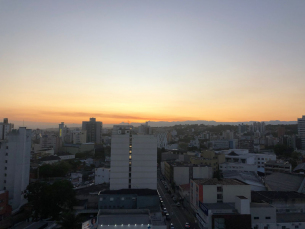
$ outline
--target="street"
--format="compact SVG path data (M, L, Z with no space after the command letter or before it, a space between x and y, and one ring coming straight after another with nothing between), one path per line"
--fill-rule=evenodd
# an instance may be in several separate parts
M195 224L189 221L188 220L186 215L188 214L185 209L181 206L182 207L177 207L176 204L171 197L172 194L169 194L166 190L162 182L160 181L161 175L160 171L158 171L158 190L160 194L162 197L162 199L169 214L170 214L171 220L168 221L168 224L173 223L175 229L183 229L185 228L185 224L186 222L190 223L192 229L196 228L195 227Z

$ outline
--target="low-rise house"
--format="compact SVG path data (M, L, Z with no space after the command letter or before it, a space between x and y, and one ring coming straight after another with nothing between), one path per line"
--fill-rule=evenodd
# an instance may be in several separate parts
M106 183L110 183L110 168L95 168L95 176L94 174L95 179L95 183L96 185Z
M54 155L52 156L48 156L44 157L39 160L42 164L51 164L59 162L61 160L60 157Z
M282 173L291 173L292 166L291 165L289 162L287 162L280 160L270 160L266 162L265 163L265 175L269 175L275 172Z

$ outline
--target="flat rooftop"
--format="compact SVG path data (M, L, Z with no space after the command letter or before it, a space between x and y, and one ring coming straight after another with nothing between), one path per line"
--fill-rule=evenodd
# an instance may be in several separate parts
M118 190L108 190L102 191L98 194L100 195L111 194L115 194L119 195L124 194L135 194L139 196L145 196L158 195L157 191L156 190L148 189L122 189Z
M305 213L285 213L283 214L277 214L277 223L282 223L303 222L305 221Z
M275 208L272 206L268 203L250 203L250 208Z
M235 208L234 203L229 204L231 203L204 203L203 205L208 209L212 210L215 209L230 209L234 210Z
M245 183L236 179L225 178L223 179L218 180L217 178L212 178L210 179L203 179L193 180L196 184L201 185L249 185Z
M139 224L143 224L147 225L152 223L151 222L148 214L110 214L104 215L104 214L98 216L98 220L99 224L104 225L113 225L117 224L118 225Z

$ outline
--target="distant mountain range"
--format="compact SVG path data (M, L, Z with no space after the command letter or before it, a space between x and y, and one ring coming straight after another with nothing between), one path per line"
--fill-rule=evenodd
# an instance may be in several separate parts
M230 125L247 124L247 125L251 124L256 121L236 122L220 122L214 121L198 120L196 121L176 121L172 122L162 121L156 122L150 121L148 122L151 127L169 127L177 125L192 125L196 124L213 125ZM58 129L58 123L35 122L33 122L26 121L23 125L23 121L13 121L9 120L10 123L14 123L16 128L23 126L26 126L27 128L36 129L38 128L43 129L52 129L50 128ZM266 125L270 124L272 125L276 125L280 124L284 125L293 124L297 124L297 121L288 121L273 120L269 121L265 121ZM69 128L73 128L76 127L81 128L81 123L65 123ZM108 128L112 128L114 124L103 124L103 127ZM130 124L136 127L144 123L137 123L131 122L133 123L128 123ZM123 122L119 124L127 124L129 124L127 123Z
M236 122L224 122L210 121L202 120L199 120L195 121L183 121L165 122L167 121L152 122L150 121L148 122L149 126L154 127L162 127L180 125L192 125L196 124L213 125L238 125L243 123L244 124L249 125L254 123L252 122L258 122L256 121ZM266 125L276 125L283 124L281 125L297 124L297 121L285 121L275 120L272 120L268 121L264 121ZM144 123L129 123L131 124L129 125L138 126ZM103 126L108 127L108 126L112 128L113 124L106 124ZM119 124L129 124L123 122Z

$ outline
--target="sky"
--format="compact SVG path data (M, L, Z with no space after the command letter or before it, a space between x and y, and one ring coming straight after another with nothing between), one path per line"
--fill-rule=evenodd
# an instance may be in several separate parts
M59 0L0 0L0 119L7 117L11 120L42 123L79 123L92 117L106 124L126 122L202 120L212 120L226 122L244 121L295 120L305 114L305 0L236 1L168 0L164 1L122 0L97 1Z

